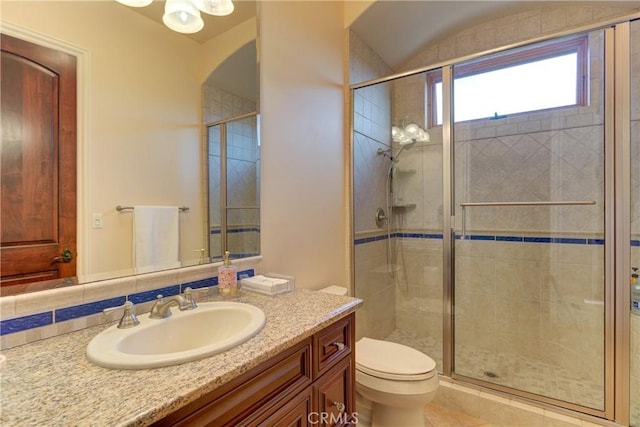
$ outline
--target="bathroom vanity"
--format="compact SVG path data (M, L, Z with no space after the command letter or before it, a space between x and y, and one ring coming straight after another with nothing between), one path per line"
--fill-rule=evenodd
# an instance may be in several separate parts
M219 388L171 414L154 424L158 426L178 425L182 426L205 425L261 426L302 425L318 422L322 419L330 420L329 425L344 425L351 421L354 410L355 394L354 371L355 361L352 349L354 333L354 314L350 314L256 367Z
M155 369L131 370L107 369L90 363L84 355L88 342L108 325L93 327L2 351L8 361L0 377L2 409L0 424L10 426L53 425L263 425L267 426L286 425L299 421L303 424L320 424L322 416L333 425L348 421L355 408L354 369L354 311L363 302L358 299L303 290L271 297L245 292L237 301L258 306L266 314L266 323L261 332L250 340L228 351L192 362Z

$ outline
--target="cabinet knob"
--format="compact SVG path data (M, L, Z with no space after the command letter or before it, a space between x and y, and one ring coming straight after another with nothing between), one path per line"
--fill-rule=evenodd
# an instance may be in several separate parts
M345 404L341 402L334 402L334 405L339 412L344 412L346 408Z
M345 347L345 344L341 342L336 342L332 344L335 345L337 347L338 351L342 351Z

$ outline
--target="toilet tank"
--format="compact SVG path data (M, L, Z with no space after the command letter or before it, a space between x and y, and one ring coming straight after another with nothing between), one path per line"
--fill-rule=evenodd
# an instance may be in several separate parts
M344 287L333 285L326 287L319 290L319 292L337 295L347 296L348 294L348 289Z

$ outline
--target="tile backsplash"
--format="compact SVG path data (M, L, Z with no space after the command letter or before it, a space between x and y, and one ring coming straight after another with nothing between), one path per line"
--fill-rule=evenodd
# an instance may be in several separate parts
M158 294L169 296L182 293L186 287L191 287L195 292L196 300L208 294L213 287L217 286L217 263L197 266L101 281L44 291L4 297L0 298L0 349L5 349L54 336L109 322L115 321L121 314L118 310L109 314L102 314L105 308L121 306L128 299L134 303L137 315L149 311ZM238 275L253 275L261 270L261 257L253 257L234 261L239 270Z

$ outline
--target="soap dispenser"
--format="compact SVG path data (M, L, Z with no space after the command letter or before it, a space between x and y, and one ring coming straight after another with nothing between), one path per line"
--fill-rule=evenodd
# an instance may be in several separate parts
M230 255L229 251L225 251L223 265L218 267L218 286L219 294L225 297L232 297L237 295L237 267L231 263L229 256Z
M640 284L638 280L639 275L638 274L638 268L633 266L631 277L631 312L632 314L640 316Z

